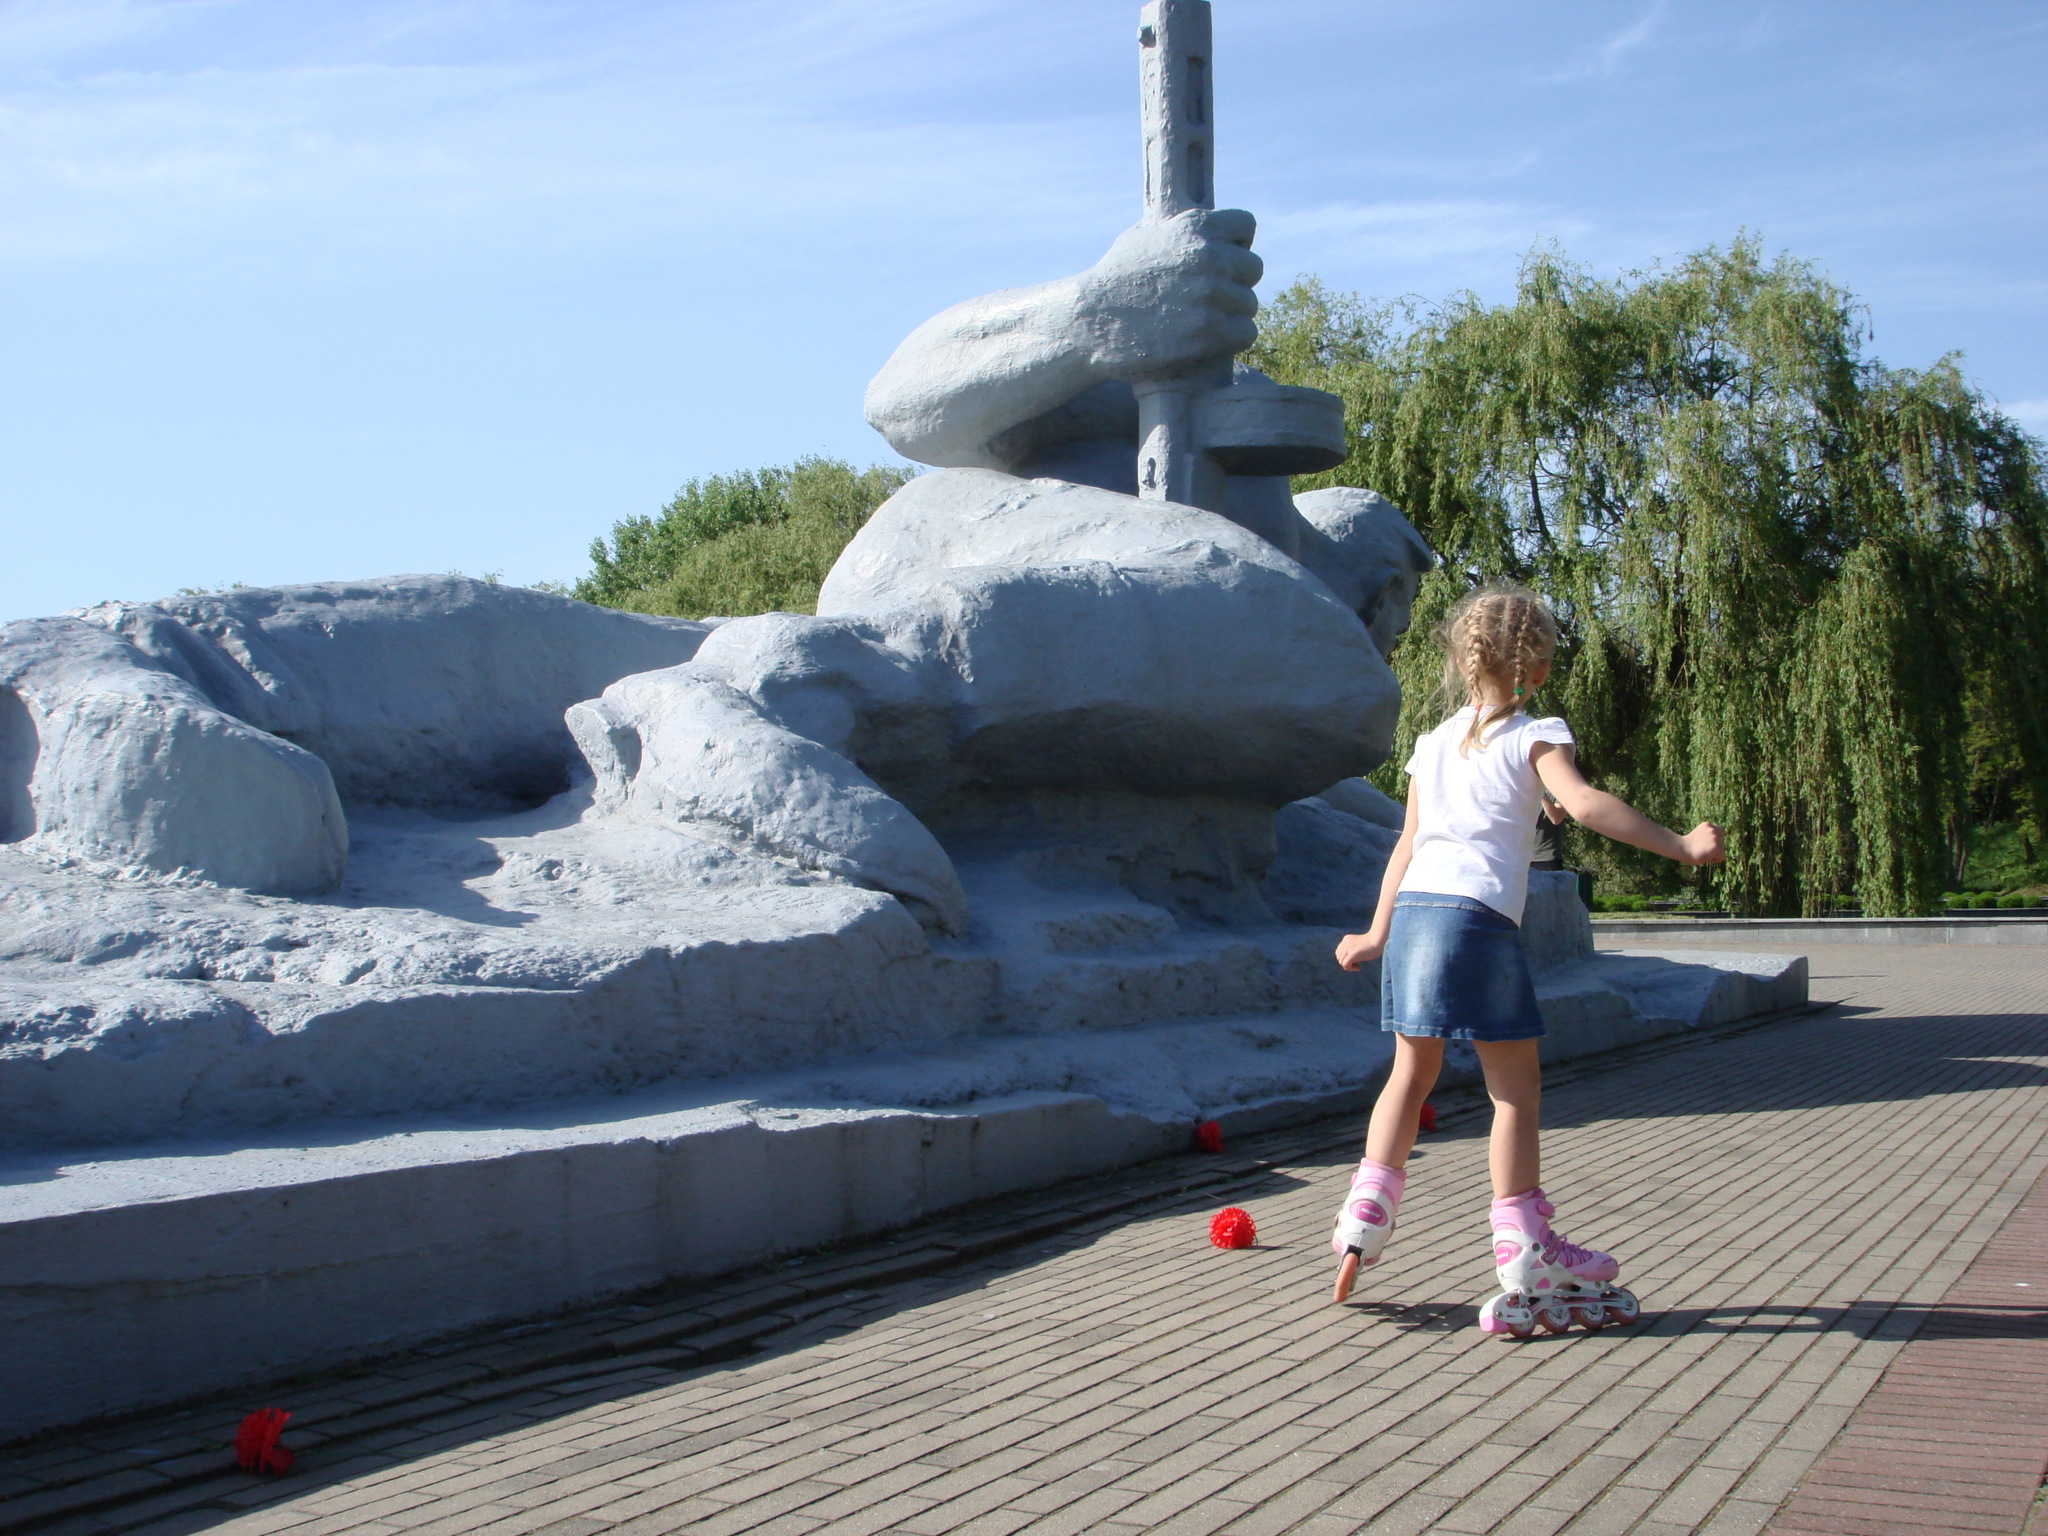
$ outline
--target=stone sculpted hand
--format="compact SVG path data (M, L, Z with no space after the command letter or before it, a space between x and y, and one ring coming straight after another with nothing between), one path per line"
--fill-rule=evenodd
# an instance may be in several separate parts
M1139 223L1124 232L1095 266L1077 277L1076 319L1089 353L1088 363L1100 377L1117 378L1177 372L1201 362L1225 358L1249 347L1256 338L1257 298L1252 289L1263 273L1263 261L1249 249L1256 228L1252 214L1238 210L1194 210L1161 223Z
M1005 468L1006 456L991 446L1000 435L1107 382L1178 373L1205 362L1220 363L1255 340L1257 301L1252 289L1264 264L1249 248L1256 224L1251 214L1233 210L1195 210L1163 222L1138 224L1121 235L1101 261L1085 272L1032 287L1006 290L959 303L922 324L900 345L869 386L865 407L869 421L903 455L933 465Z

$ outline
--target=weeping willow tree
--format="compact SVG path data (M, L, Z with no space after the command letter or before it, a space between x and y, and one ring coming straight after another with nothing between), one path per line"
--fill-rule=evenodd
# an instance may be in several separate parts
M1703 877L1733 911L1812 914L1851 894L1872 914L1925 913L1952 878L1968 829L1966 739L2015 763L2034 825L2048 809L2048 494L2039 447L1970 388L1952 358L1915 373L1862 358L1863 327L1852 299L1806 264L1743 242L1610 282L1547 253L1530 257L1507 306L1461 296L1438 308L1368 304L1307 281L1267 311L1255 363L1282 380L1330 389L1345 398L1356 448L1341 468L1300 483L1370 485L1401 505L1445 562L1427 580L1397 664L1406 700L1394 764L1433 719L1431 626L1470 584L1499 576L1526 582L1552 599L1564 638L1546 702L1573 723L1590 776L1670 824L1710 817L1728 829L1729 864ZM1647 881L1653 860L1613 847L1616 874Z

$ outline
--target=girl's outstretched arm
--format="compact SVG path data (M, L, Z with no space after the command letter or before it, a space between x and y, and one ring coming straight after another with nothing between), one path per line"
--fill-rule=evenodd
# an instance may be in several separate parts
M1705 821L1683 836L1656 823L1614 795L1591 786L1578 771L1572 747L1539 742L1531 748L1531 762L1548 792L1581 824L1608 837L1691 866L1725 862L1722 829Z
M1383 954L1388 938L1395 896L1409 864L1418 821L1418 804L1416 786L1411 780L1403 830L1388 859L1378 903L1366 934L1345 935L1336 948L1336 959L1343 969L1354 971Z

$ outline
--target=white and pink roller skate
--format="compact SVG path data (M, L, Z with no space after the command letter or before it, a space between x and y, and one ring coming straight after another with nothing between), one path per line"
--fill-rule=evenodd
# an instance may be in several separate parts
M1540 1327L1555 1334L1576 1323L1588 1329L1635 1322L1640 1308L1634 1295L1615 1284L1619 1266L1611 1256L1576 1246L1554 1234L1548 1222L1555 1210L1539 1188L1492 1202L1491 1213L1498 1278L1504 1292L1485 1303L1478 1321L1483 1332L1522 1339Z
M1361 1162L1338 1214L1331 1246L1341 1261L1333 1298L1340 1304L1347 1298L1359 1268L1377 1261L1394 1228L1394 1219L1405 1181L1404 1171L1366 1159Z

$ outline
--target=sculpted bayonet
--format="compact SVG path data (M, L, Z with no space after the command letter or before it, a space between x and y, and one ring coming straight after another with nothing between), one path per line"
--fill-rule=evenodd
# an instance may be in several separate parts
M1207 0L1153 0L1141 11L1140 52L1146 220L1163 222L1189 210L1214 208L1213 90L1210 5ZM1231 359L1227 355L1174 375L1134 380L1140 412L1139 495L1223 511L1224 471L1196 440L1195 401L1203 393L1231 382Z

